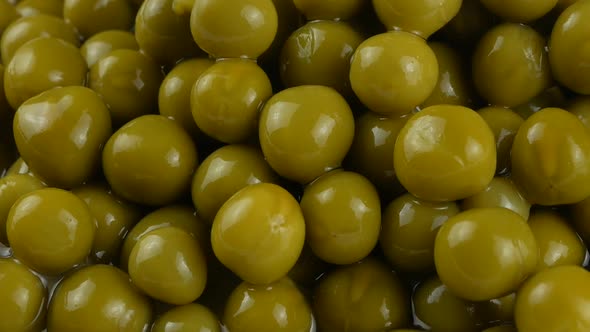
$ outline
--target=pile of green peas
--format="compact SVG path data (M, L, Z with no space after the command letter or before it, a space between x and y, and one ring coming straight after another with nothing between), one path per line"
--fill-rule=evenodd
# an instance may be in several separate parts
M0 0L0 332L414 332L590 332L590 279L587 244L590 240L590 30L590 0Z

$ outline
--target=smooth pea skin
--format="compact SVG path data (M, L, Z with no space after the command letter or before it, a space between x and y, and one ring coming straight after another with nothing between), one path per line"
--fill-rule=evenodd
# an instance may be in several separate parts
M473 104L476 97L472 84L465 66L465 61L459 52L447 44L440 42L432 42L428 44L436 56L439 69L438 71L439 75L437 84L430 96L424 101L420 107L423 108L434 105L445 104L461 105L469 107Z
M514 111L525 119L529 117L533 114L545 108L550 107L557 107L562 108L567 105L567 98L562 88L556 85L555 85L550 88L544 91L540 94L530 99L525 103L513 108L513 112Z
M434 269L434 244L436 235L444 222L461 211L456 202L443 202L439 203L423 201L409 194L404 194L391 202L384 211L382 221L382 228L380 234L380 245L388 261L398 270L412 272L426 272Z
M286 87L305 85L321 85L332 87L345 96L352 95L349 78L350 60L357 47L364 40L364 36L346 22L324 21L313 21L306 24L291 34L285 42L281 53L280 64L280 72L281 78Z
M32 176L34 176L34 175L30 170L28 166L25 161L21 158L19 157L10 167L7 171L5 175L6 176L11 175L24 174Z
M174 2L177 0L145 0L136 15L135 24L135 35L142 50L160 64L173 64L184 58L191 58L203 54L192 38L190 27L190 12L182 15L178 14L174 11Z
M96 226L94 219L85 203L71 192L54 188L46 188L33 191L24 195L11 207L7 220L7 238L15 257L31 268L41 273L49 275L58 275L85 261L91 250Z
M117 257L125 237L133 226L140 220L141 214L138 207L124 201L113 195L109 187L103 184L89 184L73 189L72 192L86 203L91 213L96 221L97 227L91 252L92 258L96 261L107 264L112 262L116 256Z
M540 18L551 11L557 4L558 0L485 0L481 0L482 3L488 10L506 20L517 23L528 23Z
M0 298L0 330L4 331L19 332L40 332L45 328L46 308L48 297L47 291L40 279L25 266L11 259L3 258L0 261L0 294L4 294Z
M581 332L590 330L590 318L587 314L587 304L590 300L590 273L580 266L559 266L544 270L529 279L519 290L517 294L515 310L515 319L517 330L521 332L534 332L538 331L555 332L564 331Z
M139 48L138 44L133 33L122 30L108 30L96 34L86 40L81 46L80 51L90 68L97 62L113 50L122 49L138 50Z
M505 326L498 326L489 328L482 331L483 332L518 332L515 327L507 325L503 325Z
M378 194L374 186L362 175L352 172L336 170L323 175L306 187L300 204L306 224L306 234L308 243L315 254L324 261L334 264L349 264L359 261L369 255L378 242L381 225L381 208Z
M590 196L590 134L582 122L578 120L576 116L562 109L554 108L545 108L528 118L521 126L514 140L511 154L512 158L512 178L519 187L523 195L531 204L548 205L574 204Z
M410 318L408 295L397 275L390 270L388 266L375 259L371 258L361 262L340 268L323 276L316 287L313 299L313 307L316 321L320 331L360 332L370 331L381 331L387 328L395 328L407 326Z
M402 128L410 117L410 114L397 117L385 117L373 112L366 112L356 118L355 127L355 134L353 142L347 156L347 160L351 168L369 179L376 187L379 191L387 197L396 197L405 191L399 182L394 170L392 156L394 149L395 142Z
M590 130L590 96L579 96L570 101L569 105L565 108L570 112L577 116L580 121Z
M101 332L108 331L131 332L142 332L147 330L151 322L152 314L149 299L139 292L131 283L127 274L112 266L99 264L85 267L73 272L60 282L53 295L48 311L48 331L71 332L78 332L82 329L86 332Z
M175 120L193 137L197 137L200 132L193 118L191 110L190 99L192 88L194 84L205 70L215 63L213 60L206 58L196 58L183 61L178 64L167 74L159 88L158 103L159 114Z
M492 28L481 38L474 51L472 62L473 80L480 95L493 105L511 107L517 106L526 102L551 86L551 70L545 48L546 44L544 37L532 28L524 25L513 23L503 23Z
M379 18L388 30L399 30L411 32L425 39L446 25L458 13L462 3L462 0L445 0L439 1L417 0L373 0L373 5Z
M394 151L394 168L401 183L410 193L419 198L431 201L452 201L466 198L483 190L488 186L494 175L496 167L496 152L494 135L482 117L472 110L463 106L453 105L439 105L426 108L411 117L401 131L396 141Z
M539 260L537 266L537 271L556 266L563 265L575 265L582 266L586 255L586 246L570 225L567 220L558 213L550 210L538 210L532 214L529 219L528 223L535 237L536 242L539 249Z
M34 177L27 175L16 174L14 175L7 175L0 179L0 242L8 246L8 241L6 231L6 224L9 211L13 204L22 196L36 190L41 189L46 186L41 181Z
M15 7L6 0L0 0L0 36L1 36L6 27L11 23L19 18L21 15L17 12Z
M156 113L159 87L163 77L160 67L151 59L137 50L125 49L117 49L109 53L92 66L89 73L89 87L102 96L105 102L109 107L114 125L121 125L139 116L151 113Z
M219 61L204 71L193 86L190 98L191 110L195 123L206 135L225 143L240 143L257 134L259 111L262 106L272 95L272 88L271 83L265 72L253 61L242 59L229 59Z
M33 39L40 37L51 37L58 38L70 43L75 46L79 46L80 42L79 37L73 26L69 25L60 18L49 15L41 14L33 16L21 18L12 22L5 30L0 39L0 53L2 57L2 62L6 65L9 63L13 56L20 46Z
M474 302L474 309L479 321L483 324L487 326L513 323L514 317L514 308L516 296L515 292L499 298L481 302Z
M107 142L103 151L103 168L106 179L115 193L132 202L155 206L162 206L173 202L189 189L191 178L198 162L197 149L190 136L175 121L159 115L144 115L129 122L115 132Z
M490 183L487 188L480 192L463 200L461 206L463 210L468 210L474 208L485 208L500 207L509 209L520 215L524 220L528 220L531 207L531 205L523 196L516 185L512 181L511 179L502 177L495 177Z
M356 50L352 58L349 78L353 89L355 93L365 106L377 113L390 116L410 113L417 106L423 103L435 89L439 75L436 55L423 39L411 33L402 31L392 31L373 36L361 43Z
M551 35L549 43L549 58L551 62L551 66L556 80L568 88L580 94L590 94L590 71L586 65L590 58L590 38L587 33L585 22L590 19L590 1L577 1L561 13L554 26Z
M220 262L246 282L254 284L267 284L278 280L285 276L295 264L302 250L305 238L305 224L302 211L297 201L284 189L274 184L266 183L260 183L245 187L235 194L221 206L214 220L211 232L211 239L213 251Z
M312 312L305 298L294 282L287 278L283 278L275 282L267 285L252 285L244 282L234 289L227 302L223 317L223 323L230 332L274 332L278 331L291 332L309 332L312 328Z
M28 99L52 88L63 86L83 86L86 80L87 66L77 47L60 39L44 37L31 40L20 47L6 67L4 75L4 86L7 99L11 107L15 110Z
M419 320L421 326L428 327L428 330L440 332L480 332L478 321L475 311L474 304L457 297L436 277L432 277L421 282L417 287L413 295L412 300L416 318Z
M199 47L215 58L234 58L243 57L255 59L264 53L271 45L276 35L278 27L278 15L272 0L195 0L190 18L190 27L194 40Z
M67 87L58 87L44 92L27 100L18 108L13 121L14 138L21 157L33 171L49 185L68 189L80 185L90 179L99 170L102 148L112 132L109 110L100 97L93 91L83 86L71 86Z
M296 8L306 17L308 21L321 20L347 20L353 17L361 11L364 1L362 0L326 0L322 1L308 0L292 0Z
M189 206L179 205L170 205L154 211L142 218L131 230L126 236L120 252L121 253L119 267L127 271L130 254L138 241L151 231L163 228L172 227L183 230L197 239L198 243L202 245L203 252L209 250L209 243L210 235L208 227L197 217L193 208Z
M121 30L128 30L132 27L135 16L131 3L127 0L64 0L63 16L65 20L75 26L77 30L84 38L88 38L98 33L103 31L116 29Z
M261 183L277 183L277 177L265 160L259 149L245 145L227 145L216 150L205 159L198 168L193 178L192 185L192 199L199 216L209 223L212 223L220 207L234 194L246 186Z
M301 86L286 89L276 94L268 100L263 109L259 124L259 139L264 156L272 168L280 175L288 179L304 184L311 182L322 174L340 166L352 143L354 135L354 118L350 107L344 98L331 88L320 86Z
M175 307L162 314L154 323L150 332L220 332L220 324L216 316L211 311L201 304L193 303L187 305Z
M16 6L16 8L20 15L24 17L37 15L40 14L45 14L55 16L61 18L63 13L63 0L24 0L19 2Z
M494 134L496 145L497 159L496 174L505 174L509 172L510 168L510 153L514 139L518 130L524 121L522 117L510 109L498 107L486 107L478 110L479 115L485 120Z
M440 229L436 237L434 250L435 264L438 275L443 283L447 286L452 293L461 298L473 301L484 301L504 296L517 289L526 278L534 271L537 264L538 250L533 233L527 223L521 216L510 210L503 208L474 208L451 217Z
M156 230L150 231L137 241L132 250L129 257L128 268L129 274L133 283L150 297L169 304L180 305L188 304L196 300L202 293L205 288L207 277L206 259L200 245L194 237L182 229L171 227L165 227Z

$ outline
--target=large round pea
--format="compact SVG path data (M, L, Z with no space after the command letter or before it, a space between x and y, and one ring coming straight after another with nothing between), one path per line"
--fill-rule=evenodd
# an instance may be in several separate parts
M534 271L537 264L538 250L533 233L523 218L513 211L503 208L474 208L451 217L440 229L436 237L434 250L435 264L438 275L443 282L453 294L467 300L478 301L488 300L504 296L517 289L526 278Z
M358 32L346 22L324 21L313 21L307 23L291 34L284 44L280 60L280 75L285 86L290 87L304 85L321 85L332 87L345 96L352 95L349 78L350 60L355 50L364 39L362 34Z
M539 94L544 90L550 87L551 81L551 70L545 49L546 43L543 37L531 27L514 23L503 23L489 30L480 40L473 54L472 67L474 83L480 95L492 104L499 106L513 107L524 103Z
M11 259L4 258L0 258L0 294L4 294L0 298L0 330L14 332L40 332L45 328L46 308L48 297L47 291L40 279L23 265Z
M127 270L130 253L140 239L150 232L161 228L174 227L185 231L198 240L197 242L201 245L204 253L211 249L209 244L210 238L209 227L197 217L193 208L189 206L177 205L170 205L154 211L142 218L131 230L125 237L121 251L119 266L122 270Z
M518 130L524 121L522 117L510 109L498 107L486 107L478 110L479 115L484 119L491 129L494 134L496 145L497 159L496 174L505 174L509 172L510 168L510 153L514 139Z
M364 0L323 0L319 1L313 0L293 0L296 7L309 21L322 20L347 20L353 17L360 12L363 6Z
M83 37L88 38L102 31L117 29L122 30L128 30L132 27L135 16L131 3L127 0L64 0L63 16L66 21L72 24Z
M131 283L127 274L112 266L99 264L82 268L65 277L59 284L53 294L48 311L48 331L71 332L79 332L82 327L85 332L103 332L108 331L131 332L140 332L147 331L151 322L152 315L149 299L141 294Z
M11 108L6 99L6 96L4 86L4 67L1 63L0 66L0 121L10 124L10 118L11 118L14 111Z
M369 255L377 243L381 226L381 209L378 193L372 184L365 178L357 173L335 170L321 176L306 187L300 204L306 224L306 234L308 243L315 254L324 261L334 264L349 264L357 262Z
M517 23L528 23L540 18L551 11L557 4L558 0L481 0L481 2L488 10L506 20Z
M159 88L158 103L158 109L160 114L175 120L193 137L197 137L200 132L192 116L190 101L191 93L194 84L205 70L211 66L215 61L205 58L195 58L183 61L178 64L167 74Z
M590 48L590 38L587 31L585 22L590 19L590 1L577 1L562 12L553 27L549 43L549 58L551 63L551 67L556 80L568 88L580 94L590 94L590 69L588 69L586 64L590 58L588 49Z
M139 47L133 33L122 30L108 30L96 34L86 40L81 46L80 51L87 63L91 68L94 64L114 50L121 49L139 50Z
M432 42L428 44L436 56L439 69L438 83L430 95L419 107L423 108L434 105L447 104L460 105L470 107L474 102L476 98L475 91L472 87L471 81L465 66L465 61L462 54L447 44L440 42Z
M73 27L65 22L60 18L43 14L28 17L24 17L14 21L9 25L6 28L0 39L0 54L2 58L2 62L7 66L15 53L22 45L31 40L40 37L51 37L58 38L70 43L75 46L80 46L79 36Z
M258 126L259 111L264 103L272 96L272 88L271 83L265 72L253 61L242 59L230 59L217 62L202 73L192 88L190 99L191 109L194 120L198 127L207 135L224 143L241 143L256 135Z
M117 49L109 53L92 66L89 73L89 87L102 96L105 102L109 107L114 124L121 125L142 115L156 112L159 87L163 77L160 67L151 59L137 50L125 49Z
M355 134L353 142L347 156L347 160L351 168L369 179L384 196L393 198L405 191L398 180L393 165L393 161L391 157L393 155L395 142L402 128L410 117L410 114L397 117L385 117L373 112L366 112L356 118L355 127Z
M286 275L296 262L302 250L305 238L305 224L302 212L296 200L284 189L274 184L266 183L259 183L241 189L222 205L215 217L212 228L211 235L212 248L218 260L245 281L255 284L267 284L278 280Z
M379 18L388 30L401 30L410 32L416 34L425 39L444 26L458 13L462 3L462 0L445 0L439 1L417 0L373 0L373 5Z
M401 131L396 141L394 151L394 168L401 183L410 193L419 198L432 201L452 201L465 198L475 194L485 189L493 178L496 167L496 153L494 135L482 117L472 110L463 106L453 105L439 105L426 108L411 117Z
M144 115L129 122L113 134L106 144L103 153L103 168L105 176L114 192L131 202L150 205L165 205L173 202L189 189L192 175L197 165L198 159L196 147L191 138L175 121L159 115Z
M204 53L195 43L191 35L190 22L190 13L182 14L177 14L174 10L174 2L177 0L145 0L141 6L135 18L135 36L139 45L143 51L159 63L164 64L173 64L184 58L191 58Z
M47 188L33 191L20 197L11 208L7 220L7 238L15 257L31 268L41 273L51 275L58 275L85 261L91 250L96 227L94 219L85 203L73 194L64 190L52 188Z
M0 179L0 242L8 246L8 241L6 231L6 225L9 212L10 209L17 200L22 196L36 190L41 189L46 186L41 181L34 177L27 175L16 174L14 175L8 175Z
M575 265L582 266L587 252L585 245L565 218L555 211L547 210L539 210L531 214L528 223L535 237L536 242L539 249L539 258L537 266L537 271L556 266L563 265Z
M124 201L113 195L109 187L103 184L89 184L73 189L72 192L86 203L97 224L97 229L95 235L91 252L92 258L96 261L107 264L113 262L117 257L125 237L133 226L141 219L141 213L138 207Z
M32 16L40 14L45 14L54 16L62 18L63 14L63 0L22 0L16 5L16 9L22 17Z
M576 116L562 109L554 108L546 108L531 116L522 124L514 140L511 152L512 160L512 178L519 187L525 198L533 204L548 205L574 204L590 196L590 134L582 122L578 120Z
M220 324L216 316L209 309L202 305L195 303L186 305L175 307L167 311L159 317L154 323L150 332L221 332Z
M199 216L211 224L220 207L234 194L246 186L261 183L273 183L277 181L277 177L264 159L263 155L258 149L245 145L227 145L216 150L205 159L198 168L193 178L192 185L192 199Z
M515 309L515 319L517 330L521 332L535 332L539 331L554 332L563 331L580 332L587 331L590 326L590 317L588 317L586 303L590 302L590 273L580 266L557 266L540 272L529 279L519 290L517 294Z
M475 310L475 305L456 296L436 277L432 277L421 282L415 289L412 299L415 315L418 320L430 330L440 332L479 332L479 322Z
M133 248L129 256L128 267L129 274L133 283L146 294L153 298L166 303L178 305L188 304L196 300L202 293L205 287L207 279L207 269L205 256L198 241L189 233L179 228L171 227L163 227L149 232L139 239Z
M361 43L356 50L352 58L350 73L350 79L352 88L360 100L371 110L378 113L388 115L400 115L409 113L427 99L434 90L438 80L438 66L436 55L423 39L411 33L402 31L392 31L373 36Z
M388 328L397 328L407 326L410 318L408 295L397 275L384 264L372 258L370 258L362 262L340 268L323 276L316 287L313 299L313 308L319 330L326 331L358 332L369 331L382 331Z
M271 45L276 35L278 27L278 16L272 0L195 0L190 18L190 26L193 38L199 47L215 58L231 58L244 57L255 59L265 52Z
M405 194L392 201L383 212L382 227L380 234L380 245L388 261L398 270L412 272L427 272L434 269L434 244L436 235L443 224L451 217L460 212L458 205L454 202L444 202L438 203L421 200L409 194Z
M16 145L21 156L36 175L43 179L48 185L65 188L72 188L85 182L93 176L100 167L101 151L112 132L109 110L100 97L93 91L83 86L70 86L51 89L29 99L20 106L14 116L13 128Z
M271 97L265 105L260 117L259 128L259 137L262 150L267 161L278 174L289 179L303 184L311 182L326 171L339 167L346 155L352 143L354 135L354 120L352 112L345 99L334 90L323 86L299 86L284 90Z
M474 208L485 208L500 207L509 209L520 215L524 220L528 220L531 207L531 205L523 196L520 191L513 182L509 178L495 177L490 183L487 188L480 192L463 200L462 203L462 210L468 210Z
M7 26L9 26L13 21L17 20L20 16L15 7L6 0L0 0L0 37Z
M55 87L66 86L83 86L85 82L88 68L84 59L76 46L57 38L42 37L31 40L20 47L6 67L4 77L4 86L7 100L13 109L18 109L20 105L30 98Z
M306 300L295 284L289 278L283 278L275 282L267 285L254 285L244 282L234 289L227 302L223 317L223 323L230 332L273 332L277 331L292 332L305 332L312 331L312 312ZM244 302L250 304L245 306Z

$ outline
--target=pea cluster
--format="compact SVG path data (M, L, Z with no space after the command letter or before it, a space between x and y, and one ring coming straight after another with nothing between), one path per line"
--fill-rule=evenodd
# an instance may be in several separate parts
M587 246L590 236L590 0L0 0L0 332L413 332L590 332L590 277Z

